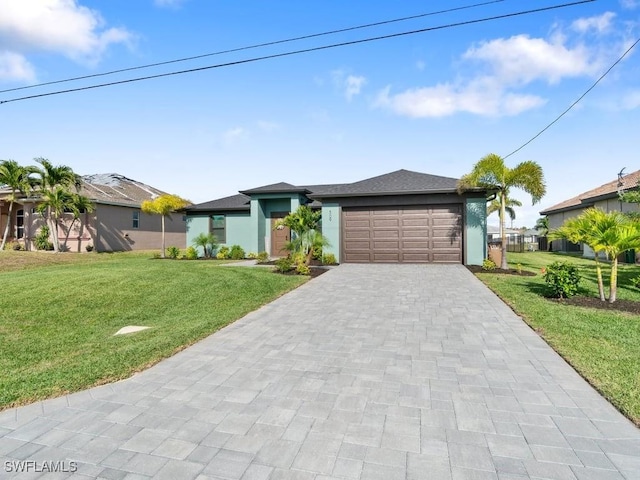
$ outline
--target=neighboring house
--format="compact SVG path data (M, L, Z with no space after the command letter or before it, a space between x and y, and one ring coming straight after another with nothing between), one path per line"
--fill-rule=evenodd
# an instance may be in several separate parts
M155 198L166 193L159 190L121 175L112 173L82 176L79 193L91 199L94 205L94 211L90 213L82 213L79 220L74 223L68 238L67 247L70 251L83 252L87 245L92 245L96 251L103 252L154 249L161 249L161 219L159 215L149 215L140 211L142 201ZM43 216L37 212L38 198L34 196L21 198L14 204L10 228L9 241L19 241L28 250L35 249L32 241L44 224ZM165 222L166 244L185 248L185 225L183 214L174 214ZM8 215L8 201L1 201L7 190L0 189L0 234L4 231ZM57 233L62 244L73 217L69 212L65 214Z
M240 245L247 252L268 252L272 257L283 256L285 243L290 239L290 231L286 228L274 229L275 222L304 204L322 211L322 232L330 242L330 246L324 248L325 253L333 253L341 263L385 262L390 263L450 263L481 264L486 257L486 209L487 191L479 189L462 194L456 192L457 179L403 170L398 171L348 184L297 186L286 183L273 184L243 191L236 195L191 206L185 209L187 217L187 246L200 233L214 233L221 245Z
M559 228L566 220L580 215L585 209L593 207L598 208L606 212L617 211L626 212L639 212L638 204L622 203L619 198L619 192L637 190L640 177L640 170L639 170L590 190L539 212L541 216L546 215L549 221L549 231ZM565 240L554 240L551 244L551 251L583 251L584 256L593 257L593 252L587 245L577 245Z
M521 252L528 251L535 251L539 249L538 243L539 239L539 234L536 230L530 229L519 229L505 228L505 232L507 240L507 251ZM487 228L487 240L490 245L500 245L501 241L500 228L496 226L490 225Z

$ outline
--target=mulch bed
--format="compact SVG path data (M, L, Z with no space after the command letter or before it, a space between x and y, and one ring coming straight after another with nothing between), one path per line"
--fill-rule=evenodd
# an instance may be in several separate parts
M510 275L527 276L536 276L536 273L525 270L519 271L515 269L508 269L504 270L499 268L492 270L486 270L481 267L483 266L475 265L467 265L467 269L474 273L479 273L502 274Z
M314 278L319 276L328 271L328 268L310 266L310 275L307 275L311 278ZM277 273L285 275L298 275L295 270L291 270L291 271L284 273L275 272L273 273Z
M549 299L549 300L559 304L607 310L612 311L620 311L640 315L640 302L631 300L619 299L612 304L608 303L607 301L603 302L598 298L594 297L576 296L566 299Z

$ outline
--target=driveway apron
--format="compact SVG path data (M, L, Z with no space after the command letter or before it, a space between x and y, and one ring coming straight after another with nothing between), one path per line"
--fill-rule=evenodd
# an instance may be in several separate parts
M461 265L348 265L333 269L169 359L130 379L0 413L0 478L42 478L273 479L327 480L482 479L640 479L640 431L599 395L503 303Z

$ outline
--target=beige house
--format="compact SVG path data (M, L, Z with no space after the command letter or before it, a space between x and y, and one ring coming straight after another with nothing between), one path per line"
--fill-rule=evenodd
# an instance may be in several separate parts
M640 170L638 170L585 192L539 212L549 218L549 230L558 229L566 220L580 215L585 209L595 207L607 212L618 211L626 213L640 211L638 204L631 204L620 201L619 193L635 190L638 190L638 181L640 181ZM554 240L551 246L552 251L583 251L584 256L593 257L593 252L588 246L572 244L565 240Z
M72 224L73 217L71 213L65 214L57 233L62 245L67 238L67 250L74 252L84 252L89 244L98 252L157 249L161 249L161 219L159 215L149 215L142 212L139 207L143 201L152 199L166 193L152 187L117 174L97 174L83 176L79 193L91 199L94 205L94 211L82 213L79 220ZM4 231L6 221L10 222L9 241L18 241L28 250L36 249L32 241L44 224L44 219L37 211L38 197L22 197L14 204L11 219L8 218L8 210L7 191L0 189L0 236ZM166 246L177 246L184 249L186 240L186 229L183 214L174 214L165 221Z

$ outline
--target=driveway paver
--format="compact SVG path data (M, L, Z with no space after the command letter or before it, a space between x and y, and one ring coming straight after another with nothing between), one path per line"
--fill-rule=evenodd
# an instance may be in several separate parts
M0 413L0 478L119 478L372 480L439 479L640 479L640 431L600 396L504 304L461 265L341 265L182 352L125 381Z

